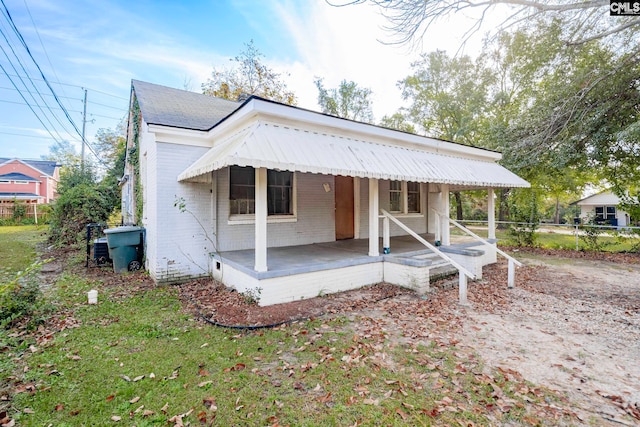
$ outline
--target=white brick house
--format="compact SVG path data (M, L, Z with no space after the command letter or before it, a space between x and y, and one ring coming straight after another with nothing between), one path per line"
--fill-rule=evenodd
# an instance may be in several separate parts
M574 203L581 208L580 218L585 222L592 219L600 223L617 227L622 228L630 225L631 221L629 214L618 207L621 201L619 197L610 191L605 191L589 196Z
M500 153L355 122L254 97L238 103L133 80L127 142L127 162L122 184L124 222L146 226L146 268L157 282L171 283L208 275L240 290L260 289L262 304L271 304L386 281L409 285L429 278L416 268L430 264L420 253L414 259L389 257L390 237L407 236L407 231L392 222L396 219L419 235L432 235L445 248L449 246L448 193L455 189L487 189L492 207L494 187L528 187L528 183L496 163L501 157ZM495 249L477 258L483 264L495 261ZM490 211L490 238L494 227L494 215Z

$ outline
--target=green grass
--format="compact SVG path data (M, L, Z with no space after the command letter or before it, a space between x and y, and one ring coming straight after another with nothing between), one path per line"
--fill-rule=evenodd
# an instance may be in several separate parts
M0 394L11 396L10 402L0 402L0 407L21 426L132 425L143 426L175 424L171 417L184 415L182 422L194 425L303 425L472 425L544 425L546 400L556 402L557 397L513 377L508 380L499 372L488 373L474 355L462 353L455 347L434 341L427 345L410 345L373 326L367 334L353 332L363 327L363 321L344 318L319 319L276 328L248 332L217 328L197 320L183 308L175 287L140 286L146 280L143 274L123 276L124 280L108 284L86 278L79 267L83 257L79 254L66 262L67 269L45 294L44 329L24 334L20 331L0 331L0 378ZM13 238L36 245L39 231L32 227L14 227ZM99 290L99 304L87 305L87 291ZM23 260L12 268L22 268L31 261Z
M137 426L164 425L175 415L186 414L184 422L225 425L350 425L445 425L464 420L482 425L526 419L526 402L512 392L523 385L496 377L488 382L478 361L455 354L455 349L436 345L413 347L391 343L382 331L363 337L354 335L352 321L342 318L304 322L280 328L248 332L217 328L197 321L183 310L174 288L168 287L136 290L135 284L114 288L65 273L49 298L59 306L54 323L79 326L66 329L31 354L26 345L0 355L6 357L24 356L17 371L23 385L34 384L37 392L16 394L13 401L15 422L22 426L110 425L112 417L119 417L124 424ZM494 380L517 405L508 413L486 409L497 406L491 385ZM86 292L92 288L99 289L99 305L86 305ZM214 412L202 402L213 399L217 408ZM543 399L532 394L529 399Z
M571 234L557 233L542 231L536 232L536 245L548 249L563 249L576 250L576 242L575 235ZM603 251L610 252L625 252L633 250L638 244L638 238L619 239L613 236L602 236L598 239L604 244ZM511 238L507 230L496 230L496 238L503 244L510 245ZM472 228L472 231L482 237L486 238L487 234L486 229L480 229ZM578 244L579 250L589 250L584 240L579 237ZM458 236L464 235L463 232L457 229L452 229L450 234Z
M26 268L35 260L37 244L44 242L46 238L45 234L47 230L47 226L0 226L0 282L15 275L18 271L22 271Z

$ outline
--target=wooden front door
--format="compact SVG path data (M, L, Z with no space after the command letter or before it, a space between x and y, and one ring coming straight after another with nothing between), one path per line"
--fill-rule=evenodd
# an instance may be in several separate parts
M335 220L336 240L350 239L354 238L354 182L352 177L336 176L335 179Z

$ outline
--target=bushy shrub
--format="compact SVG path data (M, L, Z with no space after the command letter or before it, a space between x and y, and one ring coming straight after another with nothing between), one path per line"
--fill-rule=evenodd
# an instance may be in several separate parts
M90 223L100 223L105 222L118 202L117 192L118 188L106 183L96 183L93 173L89 170L82 170L76 169L68 172L61 178L59 189L60 195L54 204L49 223L50 227L49 238L50 242L59 246L76 244L79 240L83 238L86 225Z
M539 225L540 217L539 208L539 195L537 191L533 189L519 189L510 192L509 197L507 202L509 207L510 219L514 223L509 226L509 234L514 243L519 246L535 246L537 239L536 231Z
M0 283L0 307L3 307L0 311L0 328L6 328L18 320L33 313L41 293L39 286L37 274L42 264L42 262L33 264L23 271L18 273L14 278L5 283Z

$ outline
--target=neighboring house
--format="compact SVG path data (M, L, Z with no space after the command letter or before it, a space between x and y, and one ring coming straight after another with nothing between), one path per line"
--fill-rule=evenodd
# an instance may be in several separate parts
M55 161L37 160L0 158L0 203L12 203L16 200L32 204L46 204L52 202L57 196L57 187L59 180L59 170L61 165Z
M580 200L573 203L579 205L581 209L580 216L583 222L590 219L594 219L597 223L601 223L607 225L615 226L619 228L627 226L631 224L631 219L627 213L618 208L620 201L619 197L610 191L603 191Z
M439 264L430 251L408 234L408 229L422 237L442 244L441 249L480 277L482 265L496 261L495 245L477 243L458 248L450 244L448 219L450 191L488 189L490 236L495 238L494 187L529 187L528 183L498 164L500 153L365 124L253 97L239 103L133 80L127 138L127 160L121 185L123 221L146 226L146 269L158 283L175 283L196 277L211 276L240 291L256 293L264 306L385 281L415 288L428 287L429 271Z

